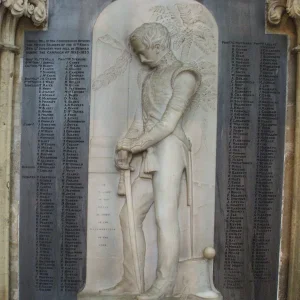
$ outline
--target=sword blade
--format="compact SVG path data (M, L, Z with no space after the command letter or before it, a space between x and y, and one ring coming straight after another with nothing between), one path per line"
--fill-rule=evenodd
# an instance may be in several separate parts
M126 198L128 211L129 229L130 239L133 256L134 263L134 267L136 276L137 285L140 293L144 292L143 291L142 284L142 279L141 272L144 270L140 270L140 267L138 255L138 250L136 234L136 229L135 218L134 214L133 203L131 187L131 175L130 170L126 170L124 173L125 180Z

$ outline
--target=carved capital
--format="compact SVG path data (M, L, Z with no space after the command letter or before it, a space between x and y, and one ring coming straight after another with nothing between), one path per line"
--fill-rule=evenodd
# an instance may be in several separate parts
M281 21L281 19L285 11L286 10L287 0L267 0L268 8L268 20L271 24L278 25ZM288 1L292 1L293 0L288 0Z
M287 11L291 17L296 18L300 18L300 0L287 0Z
M43 22L44 23L47 17L47 10L46 6L47 0L0 0L0 5L3 4L6 8L10 10L12 15L19 17L25 16L31 18L33 22L36 26L40 26Z

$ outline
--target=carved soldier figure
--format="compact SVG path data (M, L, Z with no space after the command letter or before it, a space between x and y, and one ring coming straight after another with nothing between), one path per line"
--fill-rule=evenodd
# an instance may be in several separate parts
M191 144L182 127L183 116L199 87L201 79L197 69L190 65L186 65L177 60L171 49L171 37L166 27L157 23L145 23L130 35L130 43L134 52L141 62L149 67L150 71L143 84L141 107L137 112L133 123L125 136L118 143L116 153L116 166L121 170L130 169L131 158L136 154L143 153L143 160L139 176L132 185L132 197L134 201L134 217L138 255L137 255L141 272L142 291L144 291L144 271L146 247L143 229L143 222L150 208L154 203L157 229L158 249L158 261L156 278L150 289L138 296L138 300L150 300L159 299L171 295L175 282L179 258L179 242L180 237L178 215L178 206L182 176L185 170L189 181L190 156ZM130 238L127 203L124 204L120 216L123 238L124 260L124 272L122 280L115 287L102 291L101 295L139 294L135 275Z

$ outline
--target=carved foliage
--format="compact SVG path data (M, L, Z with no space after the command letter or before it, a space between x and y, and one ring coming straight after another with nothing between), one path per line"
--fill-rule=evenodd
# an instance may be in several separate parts
M11 11L12 15L19 17L25 16L31 18L33 22L36 26L40 25L46 20L47 14L46 4L47 0L0 0L0 6L2 2L2 6L3 5Z
M281 21L282 16L286 8L286 0L267 0L268 8L268 21L272 24L276 25L280 23ZM290 0L288 0L288 1L292 1Z
M196 111L199 105L205 110L216 110L217 89L214 78L215 79L217 75L217 67L213 60L212 62L208 55L215 52L217 48L217 38L213 29L215 25L212 20L201 5L197 4L175 4L174 9L166 6L156 6L152 8L153 16L154 21L161 23L167 27L172 37L173 47L174 51L181 51L180 60L193 64L199 71L202 77L202 82L197 94L194 98L189 110ZM195 57L193 50L193 48L197 50L199 57Z
M288 12L291 17L296 18L300 18L300 0L267 0L268 6L268 18L269 22L276 25L280 23L282 15L284 14L285 10Z
M182 50L181 58L183 59L188 57L192 46L194 45L199 48L205 53L207 54L216 49L216 41L212 31L213 25L211 21L203 11L203 7L198 4L176 4L175 7L176 8L175 12L164 6L156 6L152 9L154 21L162 24L167 27L172 37L174 50L176 51L181 48Z
M300 0L287 0L287 10L291 17L298 18L300 17Z
M179 54L178 58L184 62L192 63L199 71L202 77L202 83L200 88L190 107L192 111L197 109L199 105L205 110L211 109L214 110L216 106L217 93L214 79L217 72L217 68L216 64L208 59L209 53L214 53L217 48L216 44L217 40L215 33L212 29L215 26L213 22L203 10L202 6L198 4L175 4L172 10L166 6L155 6L150 10L152 14L152 21L163 24L168 30L172 38L173 49ZM108 34L98 38L97 45L105 44L121 51L120 55L112 66L96 77L93 81L92 88L98 90L107 86L125 73L129 66L132 60L132 54L129 48ZM137 82L140 89L144 78L149 69L142 68L138 74ZM193 48L197 50L199 57L194 57L191 53Z
M109 45L114 48L119 50L122 51L120 56L117 59L114 65L109 68L103 73L101 74L93 81L92 85L92 89L97 90L107 86L112 82L116 80L117 78L125 73L132 59L132 55L130 51L126 48L118 41L109 35L106 35L101 37L97 40L97 44L99 43L103 43Z

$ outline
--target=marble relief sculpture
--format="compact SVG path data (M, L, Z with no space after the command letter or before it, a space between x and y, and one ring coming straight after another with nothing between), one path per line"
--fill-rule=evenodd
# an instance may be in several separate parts
M158 23L145 23L130 35L130 45L142 64L146 65L152 70L143 83L142 92L142 106L137 112L133 123L125 137L118 142L116 153L116 167L122 171L130 169L130 163L134 154L143 153L143 160L140 175L132 185L132 193L130 192L131 186L121 182L119 188L119 193L123 193L124 184L127 200L121 212L121 225L123 234L124 268L124 274L121 282L113 288L101 293L107 295L117 295L125 293L136 294L142 292L137 299L144 300L160 299L171 294L174 287L179 259L179 241L178 205L182 175L186 171L187 184L190 188L191 160L191 144L182 127L182 121L183 115L201 83L201 77L197 69L190 65L184 64L177 60L171 49L171 37L166 27ZM144 270L146 246L143 230L143 222L148 211L154 203L158 236L158 261L156 278L150 289L144 293ZM133 200L128 197L138 198L134 206L127 203ZM132 262L132 257L138 260L136 270ZM139 185L143 186L143 190L137 189ZM147 194L140 193L147 190ZM133 217L133 222L128 219ZM132 212L130 206L134 207Z
M140 1L138 6L131 0L122 0L109 6L107 12L95 27L94 44L93 98L91 105L90 173L89 194L87 283L79 299L89 299L90 294L100 298L125 296L142 300L163 299L167 297L194 295L200 299L222 299L220 293L213 286L213 259L216 254L213 247L215 166L217 75L216 68L217 50L217 34L216 25L211 15L203 5L189 0L178 2L156 0L152 3ZM98 211L99 207L109 209L109 215L119 216L119 221L113 217L105 223L121 229L120 234L116 233L114 241L119 247L99 250L96 245L95 239L111 238L101 236L103 222ZM125 15L129 22L118 27L110 21L119 17L119 5L139 7L133 16ZM114 64L100 60L106 48L113 49L106 58ZM100 198L103 193L110 195L109 199ZM126 132L123 124L128 121L129 126ZM110 157L114 160L115 166L110 165ZM132 29L124 36L127 26ZM142 14L145 22L138 20ZM104 265L110 269L106 274ZM99 287L104 281L104 288Z

